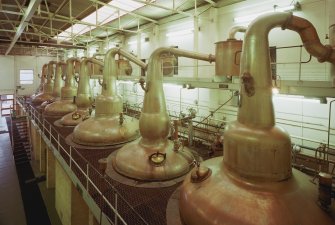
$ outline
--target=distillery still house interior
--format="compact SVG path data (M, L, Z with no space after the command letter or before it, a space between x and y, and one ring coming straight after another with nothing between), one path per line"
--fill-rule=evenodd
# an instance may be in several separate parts
M0 225L331 225L335 224L335 100L335 0L0 0Z

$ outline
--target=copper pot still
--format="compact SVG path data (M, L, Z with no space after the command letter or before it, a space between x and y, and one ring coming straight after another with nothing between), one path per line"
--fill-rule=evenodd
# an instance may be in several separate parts
M41 74L38 75L38 76L40 79L40 84L36 91L31 97L31 99L33 99L39 94L43 92L43 87L46 81L47 73L47 66L49 65L45 64L42 67Z
M127 177L138 180L147 181L162 181L169 180L180 177L188 172L193 161L193 157L189 149L180 145L178 142L174 142L168 139L170 128L170 119L167 113L162 80L163 77L161 69L162 63L160 58L162 54L170 54L208 61L215 61L213 56L172 48L159 48L154 51L150 57L148 67L146 86L142 83L142 87L145 91L144 100L139 122L139 126L141 138L140 139L126 145L117 151L115 158L108 156L108 164L112 164L113 168L119 173Z
M322 62L327 61L335 64L335 52L328 47L321 44L314 27L309 21L288 13L271 13L262 15L252 22L245 35L240 67L241 91L241 103L238 113L237 120L229 125L224 134L224 157L218 157L206 161L187 175L181 187L179 205L181 219L185 225L252 224L334 224L334 220L329 216L335 213L325 213L317 204L317 186L311 183L309 177L301 172L291 168L291 145L290 138L287 132L275 124L272 96L268 34L271 29L278 26L298 32L308 52ZM217 59L216 63L220 63Z
M103 68L103 64L102 60L100 60L93 58L86 58L81 61L81 67L80 71L78 87L77 94L75 101L76 107L77 105L77 110L74 111L67 114L62 117L60 123L64 126L76 126L81 122L89 118L92 114L92 95L90 86L89 82L90 76L94 75L98 75L97 72L102 72Z
M46 73L47 79L46 83L44 83L43 88L43 92L35 96L33 100L32 98L32 104L35 105L40 106L43 102L54 99L53 98L52 94L53 92L53 80L52 80L54 76L54 69L53 65L57 64L57 62L55 61L50 61L47 65L42 67L46 70L47 68L47 75Z
M73 111L76 110L77 106L76 106L74 101L76 94L76 90L74 82L74 77L75 65L80 65L80 60L77 58L69 58L66 62L66 71L65 86L61 88L61 98L52 103L46 106L44 112L44 116L59 117L61 117L68 113ZM60 66L63 70L64 73L65 67L63 67L64 63L60 63Z
M109 146L122 145L137 138L138 136L138 120L123 114L123 101L121 96L117 92L116 81L118 73L118 65L115 56L119 54L144 68L147 66L142 61L131 54L119 48L112 48L106 54L104 60L104 64L102 88L101 94L96 97L96 105L95 116L88 119L78 124L75 128L73 134L73 141L78 144L92 146Z

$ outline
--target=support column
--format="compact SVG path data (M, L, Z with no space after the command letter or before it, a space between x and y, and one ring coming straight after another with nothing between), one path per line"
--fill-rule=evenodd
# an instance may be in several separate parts
M55 204L56 210L58 214L63 225L78 225L78 224L82 225L89 224L89 209L82 197L62 167L56 159L55 161L55 175L56 179L55 188Z
M30 139L31 147L32 155L34 158L34 160L36 160L35 156L36 148L36 128L32 122L31 120L30 122Z
M47 153L47 160L46 175L46 186L48 189L55 188L55 157L52 151L47 147L46 153Z
M37 128L35 128L35 132L36 136L35 142L34 155L34 159L37 161L41 160L40 159L40 155L41 139L41 135L38 131Z
M39 157L40 155L39 165L39 169L41 173L45 173L46 171L46 156L47 146L44 140L42 139L44 138L41 138L40 147L40 152Z
M89 225L99 225L99 223L95 217L94 216L92 212L90 210L89 212Z

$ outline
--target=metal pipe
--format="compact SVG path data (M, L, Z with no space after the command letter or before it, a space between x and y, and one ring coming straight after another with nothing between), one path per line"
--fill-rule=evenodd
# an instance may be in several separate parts
M229 35L228 39L236 39L235 36L237 32L241 32L245 33L247 29L247 27L243 26L234 26L230 29L229 34Z
M291 15L286 22L282 24L284 30L286 28L297 32L300 36L306 50L313 56L317 58L319 62L323 62L327 61L334 64L335 62L335 52L333 48L329 45L324 45L321 43L315 28L308 20L289 14Z
M329 106L329 110L328 125L328 133L327 144L328 152L330 148L329 144L330 146L330 131L331 115L332 103L335 102L335 100L331 100L333 101L330 101Z

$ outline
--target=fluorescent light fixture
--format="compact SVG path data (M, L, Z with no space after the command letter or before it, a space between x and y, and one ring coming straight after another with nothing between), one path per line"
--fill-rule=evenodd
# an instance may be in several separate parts
M193 28L191 29L187 29L178 31L170 32L166 33L167 38L168 37L172 37L181 36L193 33L194 29Z
M281 100L292 101L307 102L312 103L320 103L320 98L305 98L304 96L296 95L289 95L279 94L275 94L274 96L273 94L273 99L277 99Z

